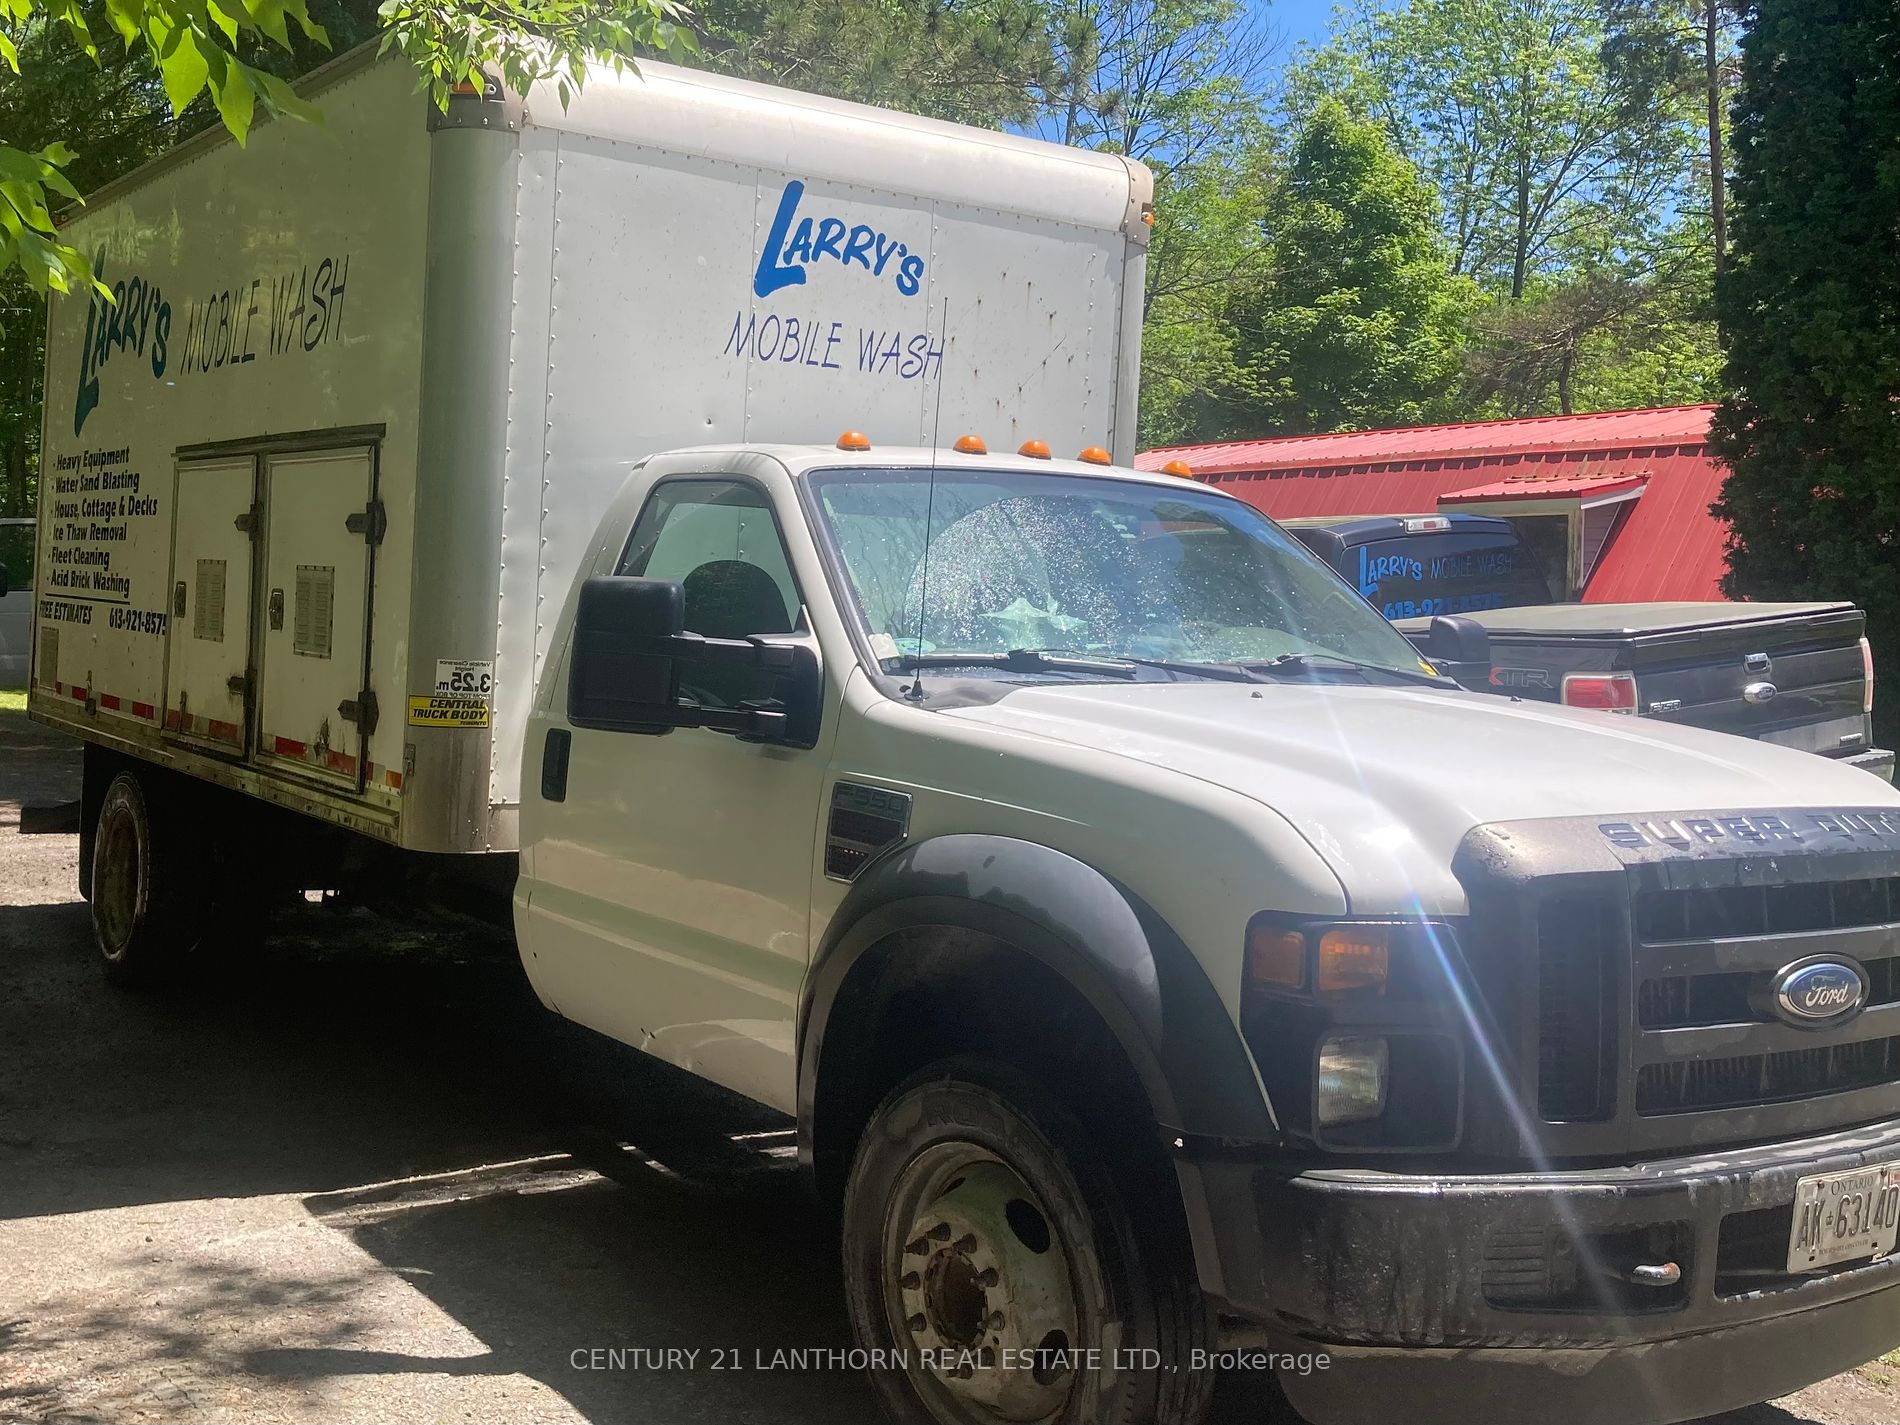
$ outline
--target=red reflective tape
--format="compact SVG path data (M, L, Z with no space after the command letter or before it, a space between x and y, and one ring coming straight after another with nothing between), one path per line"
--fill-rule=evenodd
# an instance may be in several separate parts
M354 775L356 768L356 758L352 755L330 750L326 756L326 765L329 770L346 775Z
M399 790L403 787L403 774L399 771L392 769L385 769L384 776L387 786Z
M280 737L273 737L273 750L276 755L283 756L301 758L305 756L307 749L303 742Z
M86 701L88 694L86 689L76 686L70 689L70 693L74 700L82 702Z
M135 717L150 720L156 720L156 711L153 704L134 701L131 705L131 711Z
M121 709L121 699L116 695L102 693L99 697L99 703L101 707L108 710L117 711Z
M164 728L169 731L183 731L184 715L180 710L167 709L164 720Z
M56 695L63 695L65 691L65 684L56 681L53 685L53 690Z
M232 742L241 741L241 730L238 724L211 718L208 723L209 736L217 740Z

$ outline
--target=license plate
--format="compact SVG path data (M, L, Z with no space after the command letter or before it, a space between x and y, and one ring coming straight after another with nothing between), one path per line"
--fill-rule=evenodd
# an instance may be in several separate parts
M1900 1165L1807 1176L1798 1181L1787 1258L1787 1271L1797 1273L1859 1259L1883 1257L1893 1252L1900 1221Z

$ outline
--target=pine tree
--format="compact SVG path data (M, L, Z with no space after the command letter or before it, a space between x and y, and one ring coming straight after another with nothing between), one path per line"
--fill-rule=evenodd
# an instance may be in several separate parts
M1898 672L1900 652L1900 14L1891 0L1758 0L1754 25L1744 40L1742 84L1733 117L1735 156L1730 264L1717 285L1728 397L1715 418L1715 447L1732 468L1714 511L1733 525L1725 590L1735 597L1852 599L1866 610L1877 657ZM1884 701L1878 735L1890 739L1900 728L1900 697Z
M1270 258L1252 310L1237 317L1239 341L1250 352L1248 401L1230 422L1233 434L1292 433L1426 422L1447 417L1458 403L1461 354L1472 291L1468 282L1453 276L1437 233L1431 193L1412 166L1395 152L1379 126L1353 119L1338 102L1321 102L1299 138L1284 185L1268 201Z

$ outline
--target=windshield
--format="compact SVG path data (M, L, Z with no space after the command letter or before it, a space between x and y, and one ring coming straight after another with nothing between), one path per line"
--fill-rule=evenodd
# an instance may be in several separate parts
M996 655L1019 649L1060 650L1096 656L1211 664L1265 661L1290 655L1322 655L1418 675L1422 664L1415 650L1306 549L1245 503L1186 486L1178 489L1114 478L937 470L933 487L927 470L822 471L810 477L821 519L836 550L876 657L895 668L907 657L964 653Z

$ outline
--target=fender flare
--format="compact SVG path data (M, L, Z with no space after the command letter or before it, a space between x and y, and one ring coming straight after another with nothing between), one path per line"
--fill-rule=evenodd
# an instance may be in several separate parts
M864 870L835 914L815 956L800 1003L797 1106L801 1158L810 1155L825 1034L842 988L862 956L897 931L938 925L977 931L1000 939L1054 970L1095 1009L1132 1064L1159 1126L1167 1135L1269 1144L1281 1138L1236 1027L1202 967L1165 921L1127 888L1083 861L1036 843L996 835L950 834L899 847Z

